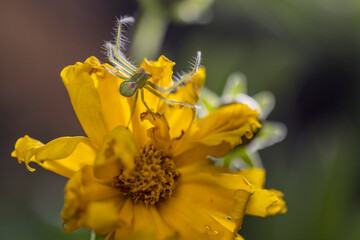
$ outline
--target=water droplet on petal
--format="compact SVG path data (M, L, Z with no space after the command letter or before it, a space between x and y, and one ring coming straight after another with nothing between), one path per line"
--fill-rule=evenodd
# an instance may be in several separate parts
M217 236L219 234L218 231L211 229L211 227L209 225L205 225L206 231L206 233L210 235L211 236Z

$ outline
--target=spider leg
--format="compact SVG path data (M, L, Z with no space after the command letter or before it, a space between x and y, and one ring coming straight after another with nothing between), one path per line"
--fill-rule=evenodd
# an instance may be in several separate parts
M148 85L152 88L162 93L167 93L172 92L167 90L169 89L164 89L157 85L149 81L146 81L146 85Z
M176 104L179 105L191 108L193 110L197 109L196 108L195 106L181 102L173 100L169 100L164 97L158 93L154 90L147 86L144 86L145 90L146 89L153 94L159 98L166 103L170 105Z
M162 88L151 82L147 82L148 85L162 93L169 93L175 89L181 84L192 78L200 67L201 59L201 52L199 51L198 50L196 60L192 69L190 72L180 77L182 78L176 82L172 87L165 89Z
M109 44L107 45L108 51L108 57L109 61L118 67L117 70L123 75L127 78L131 78L132 75L130 71L129 73L129 70L124 68L124 66L119 63L113 58L111 44Z
M135 97L133 105L131 109L131 113L129 121L127 125L127 129L128 128L135 112L137 100L138 98L138 91L136 91Z
M151 110L146 103L144 99L144 92L143 88L140 89L141 93L141 99L144 105L150 113L152 116L155 121L155 117L154 114Z
M132 72L132 74L138 72L138 69L129 62L126 58L121 56L119 53L120 46L121 42L121 33L122 25L134 21L134 19L130 17L128 17L126 18L120 19L118 22L118 26L116 42L114 50L115 57L119 60L121 64L122 64Z
M106 70L112 75L123 80L130 80L128 78L124 78L124 77L118 74L117 74L109 68L105 67Z

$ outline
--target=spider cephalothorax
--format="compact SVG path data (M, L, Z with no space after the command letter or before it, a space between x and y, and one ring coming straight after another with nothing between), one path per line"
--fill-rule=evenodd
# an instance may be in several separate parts
M113 65L117 71L117 72L107 67L108 72L125 81L120 84L120 94L125 97L131 97L135 95L134 105L132 107L130 119L128 125L129 125L134 113L139 93L140 92L141 99L144 105L154 118L154 114L145 102L144 95L144 89L145 89L159 98L166 103L171 105L176 104L191 108L195 110L195 106L181 102L167 99L158 92L165 93L169 93L181 84L193 77L200 65L201 54L198 50L195 63L191 71L181 76L171 88L164 89L150 81L151 75L145 72L143 68L139 71L137 67L132 64L129 60L127 60L123 52L121 51L124 47L124 38L121 34L122 26L126 24L134 21L134 19L130 17L126 17L119 20L117 24L117 32L115 44L108 42L105 45L109 60Z

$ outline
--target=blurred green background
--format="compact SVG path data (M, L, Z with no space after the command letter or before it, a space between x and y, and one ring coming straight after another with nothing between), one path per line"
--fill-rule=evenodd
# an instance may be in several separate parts
M175 71L189 69L189 62L199 49L203 52L203 64L207 70L206 86L220 94L226 79L233 72L240 71L247 76L249 95L264 90L271 90L276 96L276 107L268 119L285 123L288 128L288 137L282 142L260 152L267 174L267 187L282 190L289 209L287 214L265 218L246 217L240 233L247 239L360 239L360 143L359 139L360 101L360 1L354 0L221 0L216 1L206 0L145 0L141 1L121 0L98 1L93 0L63 1L35 0L4 0L0 9L0 71L1 75L0 100L0 142L1 169L0 178L0 239L12 240L21 239L89 239L90 233L86 230L80 230L70 234L62 234L60 214L63 202L63 189L67 179L38 168L35 173L29 172L10 155L16 140L26 134L45 142L61 136L83 135L60 77L62 68L93 55L106 62L101 47L105 40L110 40L116 17L127 15L136 17L137 24L129 30L130 42L135 38L132 54L138 63L144 55L156 59L159 55L156 48L170 59L176 62Z

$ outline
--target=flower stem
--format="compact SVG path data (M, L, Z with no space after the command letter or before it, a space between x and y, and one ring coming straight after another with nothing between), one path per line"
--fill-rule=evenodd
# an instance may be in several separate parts
M91 231L90 240L95 240L96 239L96 235L94 231Z
M90 240L104 240L105 238L105 236L103 235L98 235L93 231L91 231Z

